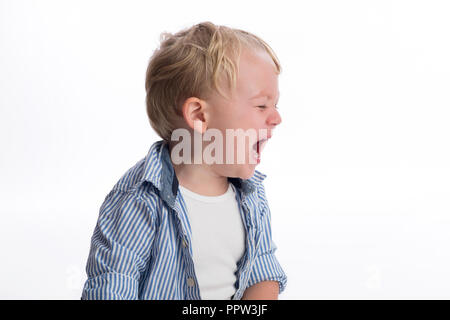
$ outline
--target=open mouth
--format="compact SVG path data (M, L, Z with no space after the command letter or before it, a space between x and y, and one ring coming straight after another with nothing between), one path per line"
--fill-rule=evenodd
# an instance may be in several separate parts
M268 139L260 139L262 140L258 140L253 146L253 155L255 159L259 164L261 157L261 153L266 144Z

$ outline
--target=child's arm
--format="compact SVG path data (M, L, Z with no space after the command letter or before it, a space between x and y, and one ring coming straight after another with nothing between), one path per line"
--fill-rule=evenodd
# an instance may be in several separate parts
M250 287L246 289L243 295L242 300L277 300L279 292L279 283L276 281L264 281L257 283Z
M139 280L145 269L150 254L155 232L154 219L152 214L153 210L140 198L133 194L113 189L107 196L101 207L98 219L91 242L91 246L86 268L88 278L84 285L81 300L95 300L138 299Z
M261 237L259 245L257 249L258 253L256 258L252 266L249 282L246 289L241 299L252 299L263 300L278 299L278 294L284 290L287 282L287 278L275 255L276 246L272 240L271 223L271 213L265 193L265 189L262 184L258 192L261 203L260 211L261 217L261 222L260 227L261 233Z

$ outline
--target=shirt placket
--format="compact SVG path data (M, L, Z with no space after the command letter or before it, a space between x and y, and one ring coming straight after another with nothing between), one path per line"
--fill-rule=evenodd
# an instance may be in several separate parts
M195 272L191 240L191 230L187 215L180 205L178 201L176 201L173 208L177 220L178 238L181 244L183 254L183 258L185 265L185 271L186 299L191 300L201 300L199 285Z
M246 233L246 249L243 258L238 266L238 270L237 274L238 280L238 289L233 297L233 300L240 300L245 290L250 276L251 268L251 262L253 261L256 247L255 246L255 242L256 226L250 210L246 200L246 196L242 194L242 197L238 194L240 204L239 209L243 220Z

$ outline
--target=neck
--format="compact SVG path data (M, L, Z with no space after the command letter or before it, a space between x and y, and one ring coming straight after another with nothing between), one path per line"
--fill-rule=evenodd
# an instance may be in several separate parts
M223 195L227 191L229 186L228 177L222 176L213 171L211 166L206 164L194 164L193 162L190 164L174 164L172 160L171 162L180 185L193 192L206 196L216 196Z

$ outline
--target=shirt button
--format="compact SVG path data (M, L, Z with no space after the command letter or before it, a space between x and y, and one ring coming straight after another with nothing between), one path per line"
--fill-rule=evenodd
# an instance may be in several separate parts
M193 287L195 284L195 282L193 278L187 278L187 284L189 287Z
M185 239L183 239L182 241L182 245L185 249L187 247L187 243Z

